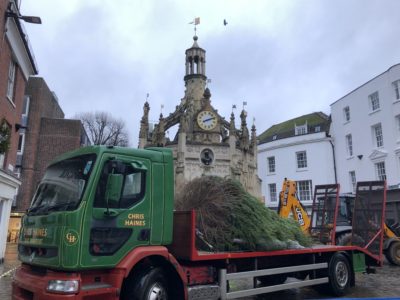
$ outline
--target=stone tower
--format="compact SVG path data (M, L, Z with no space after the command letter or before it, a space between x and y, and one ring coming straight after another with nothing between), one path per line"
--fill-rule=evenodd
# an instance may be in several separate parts
M187 182L195 178L206 175L235 178L241 182L248 192L261 199L261 183L257 173L257 151L256 130L254 124L250 134L246 124L247 113L243 109L240 115L241 123L240 129L235 128L235 116L233 112L230 117L230 122L226 121L211 104L211 91L207 88L206 63L206 51L198 45L198 36L193 36L193 46L185 51L185 93L176 109L166 117L161 114L158 122L151 132L148 118L150 107L148 101L144 104L139 137L139 148L154 146L168 147L173 149L175 161L175 189L179 190ZM176 135L172 140L166 137L166 131L176 125L179 126Z

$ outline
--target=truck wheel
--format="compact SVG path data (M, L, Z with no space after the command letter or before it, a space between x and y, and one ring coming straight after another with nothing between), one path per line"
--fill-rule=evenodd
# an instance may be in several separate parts
M131 274L130 276L124 284L121 299L128 300L168 300L168 286L163 272L161 268L151 268L142 270L137 273Z
M385 256L390 263L394 265L400 265L400 242L398 241L394 241L396 242L392 242L389 247L385 252Z
M351 281L352 273L348 259L344 255L340 253L335 253L332 257L329 263L328 270L329 283L328 286L329 290L333 295L337 296L341 296L345 295L348 290L350 286Z

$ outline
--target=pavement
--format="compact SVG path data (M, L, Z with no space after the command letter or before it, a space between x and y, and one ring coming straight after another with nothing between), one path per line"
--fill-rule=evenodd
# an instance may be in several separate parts
M8 243L6 249L5 258L3 264L0 264L0 299L3 300L11 299L11 289L12 277L14 273L15 268L19 266L20 264L17 257L17 244L13 243Z

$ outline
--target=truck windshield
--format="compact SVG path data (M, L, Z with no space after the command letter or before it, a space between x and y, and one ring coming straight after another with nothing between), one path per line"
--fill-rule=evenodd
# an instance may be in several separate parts
M64 160L56 163L48 167L34 197L32 204L28 212L29 215L36 214L46 214L52 211L57 211L72 210L76 209L80 202L93 166L96 158L94 154L84 155Z

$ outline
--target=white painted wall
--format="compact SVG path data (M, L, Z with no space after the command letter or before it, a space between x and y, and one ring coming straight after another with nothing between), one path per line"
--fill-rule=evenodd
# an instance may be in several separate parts
M0 229L1 227L0 234L0 263L3 261L4 257L7 239L9 221L11 208L13 200L17 193L19 187L21 183L18 179L8 174L0 169Z
M357 181L361 181L378 180L374 164L381 161L385 162L387 181L388 186L396 185L400 184L400 129L396 121L396 116L400 116L400 101L395 99L395 94L392 82L400 79L400 64L393 66L385 72L379 75L342 98L331 104L331 113L332 117L331 134L334 139L336 160L337 164L338 180L341 185L341 192L351 192L352 188L349 175L349 171L355 171ZM383 139L383 147L377 148L374 140L371 127L378 123L382 123ZM371 112L368 96L377 91L379 92L380 109L375 112ZM345 137L348 134L352 134L354 156L349 157L347 153L347 149ZM344 119L343 110L345 106L350 106L350 121L345 123Z
M259 176L262 180L262 194L265 198L266 207L277 207L278 202L270 202L269 195L268 184L272 183L276 183L277 189L277 195L281 191L284 178L297 181L304 180L312 180L312 192L314 192L315 185L327 184L331 184L335 183L333 156L332 147L330 143L330 138L326 136L325 132L314 133L286 138L262 144L258 146L258 172ZM297 170L297 163L296 152L305 150L307 154L307 169ZM273 175L268 173L268 163L267 158L271 156L275 156L276 171ZM312 205L312 200L303 202L304 205Z

